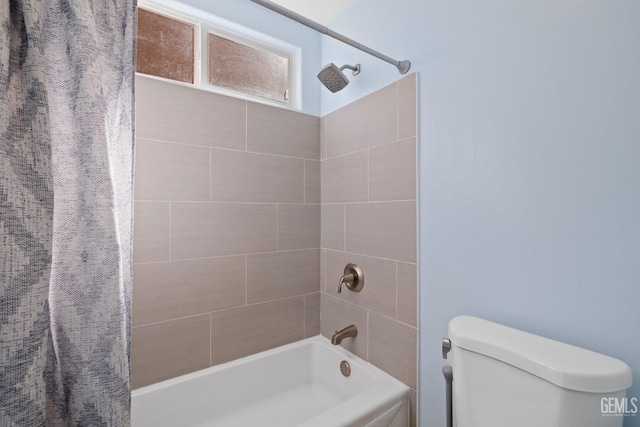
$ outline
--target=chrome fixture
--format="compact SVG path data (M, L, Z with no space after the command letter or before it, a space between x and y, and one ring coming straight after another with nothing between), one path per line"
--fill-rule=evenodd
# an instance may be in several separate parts
M338 293L342 293L342 285L345 284L349 290L355 292L359 292L363 289L364 283L364 277L362 269L356 264L349 263L345 268L342 276L339 281Z
M354 76L360 74L360 64L356 64L355 66L345 65L339 68L335 64L331 63L321 69L317 76L324 86L333 93L341 90L348 85L349 81L342 70L347 69L353 70L352 75Z
M340 370L343 376L348 377L350 376L351 372L351 368L349 363L345 360L344 360L340 362Z
M350 337L355 338L357 335L357 329L355 325L350 325L338 331L335 332L331 339L331 343L334 345L339 345L344 338L348 338Z
M284 16L288 18L296 21L323 34L327 35L342 42L378 58L395 66L401 74L406 74L411 66L410 61L406 60L398 61L357 42L338 33L333 31L322 25L279 5L271 1L265 0L249 0L254 3L258 4Z
M450 339L446 338L443 338L442 343L442 355L443 359L447 359L448 358L448 354L451 350L451 346L452 346Z

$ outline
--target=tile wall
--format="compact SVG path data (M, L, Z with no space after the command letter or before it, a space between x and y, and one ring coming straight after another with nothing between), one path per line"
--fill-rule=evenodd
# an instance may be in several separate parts
M318 334L320 329L320 118L215 94L138 75L137 82L136 120L137 136L135 182L134 269L132 359L132 381L135 388Z
M353 323L359 328L358 338L344 340L342 345L411 386L415 400L417 347L416 114L416 74L411 75L320 119L316 117L218 95L145 77L137 77L137 151L136 155L132 372L135 388L321 333L329 338L335 330ZM365 288L359 295L346 290L337 294L338 280L348 262L358 263L365 272Z
M416 74L412 74L326 116L321 119L321 255L322 259L321 334L330 338L334 331L350 324L356 325L359 331L356 339L345 339L342 345L405 383L413 389L412 399L417 389L417 266L416 177ZM338 282L346 264L351 262L361 265L365 278L365 285L360 294L343 289L343 293L337 294Z

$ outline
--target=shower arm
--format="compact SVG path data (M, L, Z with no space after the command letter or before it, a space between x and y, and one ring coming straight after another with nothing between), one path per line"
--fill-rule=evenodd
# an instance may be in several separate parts
M252 2L262 6L282 15L299 23L331 37L371 55L376 57L397 67L400 74L406 74L410 68L410 61L406 60L398 61L357 42L338 33L333 31L326 27L301 15L268 0L249 0Z

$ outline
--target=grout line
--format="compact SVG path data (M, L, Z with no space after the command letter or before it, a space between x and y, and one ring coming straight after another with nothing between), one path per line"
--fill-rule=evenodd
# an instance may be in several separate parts
M166 323L198 317L206 315L210 317L212 312L202 312L204 313L199 313L191 315L183 316L175 318L168 319L152 322L146 323L139 325L132 326L132 329L140 328L155 325Z
M241 205L273 205L277 204L290 205L307 205L320 206L320 203L312 203L290 202L257 202L235 201L192 201L170 200L158 200L138 199L133 202L152 203L179 203L192 204L215 205L217 204L222 205L236 204ZM414 200L399 200L402 201L416 201ZM358 203L357 201L352 203Z
M394 259L376 256L350 251L342 250L331 248L322 248L328 251L337 252L341 252L364 257L376 259L402 263L404 264L408 264L416 266L418 264L414 262L413 262Z
M276 298L267 300L260 301L253 303L247 304L246 308L247 307L252 307L257 306L263 304L273 303L275 302L289 300L297 298L301 298L304 299L304 295L307 295L305 294L296 294L298 295L293 295L280 298ZM240 308L244 308L242 307L232 307L217 311L224 311L236 309Z
M245 152L248 152L248 101L245 101Z
M346 253L346 244L347 236L346 229L347 225L346 218L346 204L343 204L343 249Z
M212 182L212 159L213 153L211 149L210 148L209 161L209 202L212 202L213 183Z
M326 294L326 249L322 248L320 253L321 257L321 278L324 280L321 280L321 292L325 292ZM324 257L323 255L324 252Z
M410 202L416 202L416 199L408 199L404 200L377 200L369 201L347 202L332 202L322 203L323 207L325 205L343 205L366 204L387 203Z
M372 149L374 149L393 144L400 142L396 139L394 139L394 140L372 146L346 153L341 154L336 156L325 159L323 160L332 160L364 152L365 151ZM406 138L404 139L408 139L410 138Z
M210 325L209 332L209 366L212 366L212 319L212 315L213 314L209 313L209 327Z
M245 306L249 305L248 304L248 254L246 254L244 255L245 259Z
M306 189L306 160L304 160L303 163L303 203L307 204L306 203L307 198Z
M395 266L395 296L396 300L395 309L396 313L395 315L395 319L398 320L398 316L399 312L398 307L398 269L399 271L398 265L398 261L396 261Z
M249 151L247 146L246 137L245 138L245 149L237 149L231 148L197 144L174 141L156 139L146 138L136 138L136 139L162 143L179 145L184 146L192 147L205 148L213 150L217 150L228 151L239 153L245 153L275 157L295 159L301 160L320 161L322 160L318 159L303 157L299 157L287 155L280 154L268 153L256 151Z
M369 356L370 340L370 310L367 309L367 317L366 326L367 330L366 335L367 341L366 356L368 362L370 360Z
M302 299L303 309L303 337L305 338L307 337L306 330L306 294L304 294Z
M161 320L142 324L133 326L133 329L156 325L166 323L182 320L208 315L211 320L211 315L218 313L233 310L242 309L242 308L258 306L258 305L272 303L282 301L291 300L297 298L304 299L304 295L308 295L309 293L303 293L305 294L300 294L267 300L261 301L254 303L248 304L245 306L237 306L229 307L217 310L205 312L174 318ZM313 291L312 293L317 293L317 291Z
M321 138L321 144L324 145L324 158L321 159L325 161L328 157L328 137L327 133L328 127L328 118L329 117L325 116L325 120L323 121L324 133L323 131L324 138ZM321 146L321 150L322 152L322 148Z
M399 141L400 137L400 116L399 112L400 106L399 81L396 81L396 124L397 138Z
M276 251L280 250L279 249L279 204L276 204Z
M367 175L366 173L367 181L367 202L371 201L370 192L370 151L372 150L367 150Z
M203 260L208 260L229 258L253 255L276 254L280 254L292 252L313 251L320 250L320 247L313 248L309 248L291 249L271 251L259 252L253 252L246 254L234 254L214 256L195 257L160 260L140 262L134 262L133 265L139 265L158 264L170 262L190 261Z
M169 202L169 260L172 260L172 204L173 203Z
M388 320L395 323L408 327L416 331L417 331L419 327L411 325L401 321L399 321L388 316L383 313L378 312L372 310L372 312L378 316L383 317Z

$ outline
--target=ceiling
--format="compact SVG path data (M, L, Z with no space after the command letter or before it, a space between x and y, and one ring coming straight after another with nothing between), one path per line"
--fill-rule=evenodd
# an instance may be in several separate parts
M356 0L272 0L272 1L297 13L315 21L325 26L329 24L336 18L346 11Z

